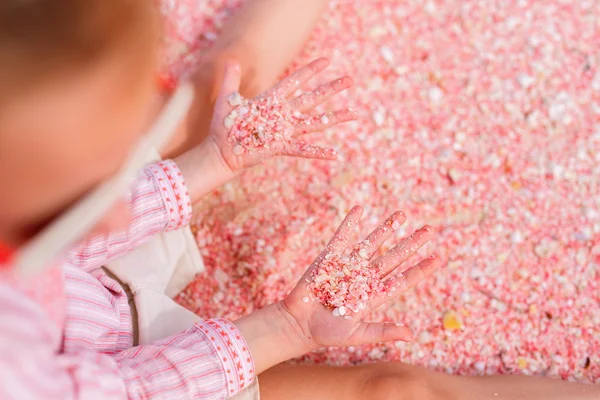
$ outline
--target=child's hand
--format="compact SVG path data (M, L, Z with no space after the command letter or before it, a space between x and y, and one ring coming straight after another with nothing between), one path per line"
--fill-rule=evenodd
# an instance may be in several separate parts
M254 99L248 100L241 98L238 93L240 82L240 68L235 62L228 62L220 94L217 100L213 117L209 139L215 143L225 163L234 173L274 156L282 155L322 159L335 159L336 155L333 150L310 145L297 140L297 136L307 133L320 131L343 122L356 119L356 113L349 109L317 115L306 114L339 92L351 86L354 82L348 77L340 78L321 86L311 92L300 92L308 80L326 68L329 63L327 59L318 59L297 71Z
M376 323L364 322L371 310L398 297L439 268L442 263L439 258L432 256L411 267L400 267L407 259L432 238L433 234L430 227L423 227L383 255L375 257L377 250L399 227L406 219L400 211L392 215L363 241L346 254L347 242L362 213L361 207L355 207L346 217L329 243L287 298L282 301L263 308L235 321L251 349L257 372L261 372L281 362L325 346L345 346L386 341L411 340L413 334L409 328L391 323Z
M418 249L429 241L433 235L431 228L426 226L420 229L383 255L378 257L373 257L379 248L406 219L401 212L396 212L351 251L344 255L351 232L361 217L362 209L356 206L346 217L324 251L315 261L289 296L283 301L282 306L295 322L297 332L308 348L316 348L324 346L344 346L386 341L411 340L412 331L407 327L390 323L371 323L364 320L371 310L398 297L441 266L441 260L435 256L430 257L411 267L401 265Z

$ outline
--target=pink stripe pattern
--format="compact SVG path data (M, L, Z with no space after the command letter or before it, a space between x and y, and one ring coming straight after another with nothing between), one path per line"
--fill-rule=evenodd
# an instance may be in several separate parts
M94 237L79 245L65 257L65 262L50 269L60 273L46 274L24 282L6 272L0 277L0 399L194 399L223 399L232 396L253 382L255 375L253 361L246 342L235 325L228 321L220 319L201 321L187 330L148 345L133 347L133 326L127 296L119 284L106 275L100 267L134 248L156 233L181 228L189 223L191 216L191 202L181 173L173 161L165 161L146 167L133 185L129 196L132 215L128 230ZM64 317L56 318L56 303L64 306Z

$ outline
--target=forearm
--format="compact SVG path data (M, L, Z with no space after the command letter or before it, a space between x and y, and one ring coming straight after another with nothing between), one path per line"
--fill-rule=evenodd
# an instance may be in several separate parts
M199 321L186 330L151 343L118 351L101 353L92 347L73 344L85 339L70 321L75 318L67 318L66 329L60 329L52 318L22 292L5 282L0 281L0 369L0 399L39 399L156 399L181 399L194 398L220 400L234 395L250 384L256 375L250 349L255 349L244 338L242 333L229 321L218 319ZM87 297L85 290L71 286L70 293L81 293L87 304L92 304L94 297ZM100 316L101 324L106 322L96 304L90 315ZM277 344L288 345L280 340L280 336L270 336ZM264 326L265 322L258 317L253 325ZM62 283L56 289L62 297ZM71 280L64 285L78 285Z
M191 217L191 206L185 194L186 190L184 182L179 175L179 169L170 161L163 162L149 165L141 172L139 178L132 184L129 195L129 202L131 214L124 228L102 234L92 236L69 251L66 255L67 261L75 266L89 270L95 269L124 254L143 243L150 237L159 232L177 229L188 224Z

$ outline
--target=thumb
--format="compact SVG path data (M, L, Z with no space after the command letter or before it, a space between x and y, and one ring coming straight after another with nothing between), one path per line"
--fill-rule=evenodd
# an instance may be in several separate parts
M239 92L241 81L241 70L240 66L238 62L230 59L225 62L224 73L216 104L218 110L223 107L228 105L228 98L231 94Z

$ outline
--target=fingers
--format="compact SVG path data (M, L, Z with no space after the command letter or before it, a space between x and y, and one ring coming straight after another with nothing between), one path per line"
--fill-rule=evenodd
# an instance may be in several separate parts
M413 338L413 333L411 329L400 324L386 323L361 323L351 338L357 338L351 342L354 345L368 344L370 343L396 341L411 341Z
M402 292L409 290L418 284L422 280L440 268L444 262L436 255L432 255L406 271L402 275L402 279L398 280L398 290Z
M341 110L316 116L312 116L308 117L295 127L295 134L303 134L321 131L332 126L345 122L356 120L358 116L355 110L349 109Z
M358 206L354 206L350 211L340 225L332 238L328 244L326 250L332 252L341 252L347 247L348 241L351 235L353 230L359 221L362 215L363 211L362 207Z
M432 239L434 234L432 228L427 225L418 230L395 246L386 253L373 262L372 266L381 270L383 276L385 276L395 269L412 255L420 248Z
M300 141L296 142L287 143L279 152L278 150L278 155L291 156L297 157L314 159L335 160L337 159L337 152L333 149L315 146Z
M230 108L229 97L238 93L239 91L241 80L241 69L239 63L234 60L228 60L225 64L225 69L221 87L216 104L218 109L222 109L226 106Z
M388 278L385 282L386 290L377 296L369 303L369 308L374 309L398 297L418 284L422 280L432 274L437 270L442 267L443 263L441 259L436 255L432 255L417 264L403 273Z
M406 216L400 211L396 211L389 217L378 227L373 232L369 234L363 242L359 243L351 253L351 257L358 257L364 259L370 259L384 242L406 221Z
M329 64L329 60L326 58L319 58L296 71L278 83L270 90L260 96L267 97L273 94L285 98L289 97L305 84L308 80L318 73L324 70Z
M320 86L312 92L308 92L290 100L289 104L302 112L308 111L330 99L334 95L352 86L354 82L350 77L346 76L335 80Z

